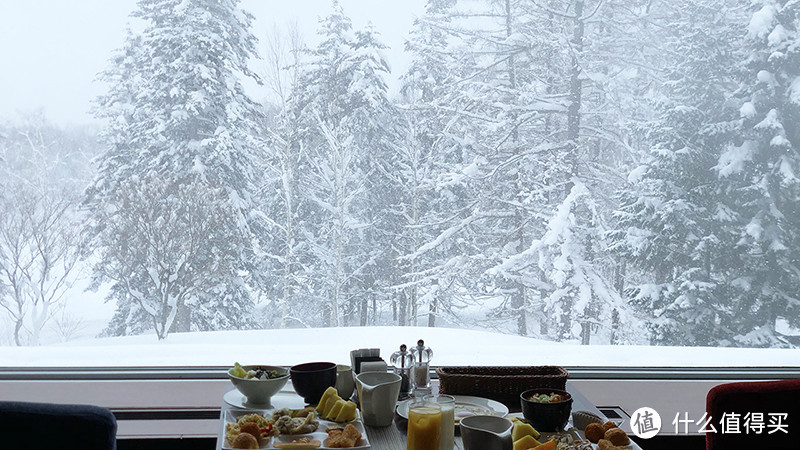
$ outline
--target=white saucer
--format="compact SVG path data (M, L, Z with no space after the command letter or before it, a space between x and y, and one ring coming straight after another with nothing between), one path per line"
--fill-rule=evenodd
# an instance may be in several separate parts
M223 401L228 405L235 409L262 410L260 411L286 408L297 409L301 409L306 406L302 398L297 395L293 392L283 391L276 394L270 399L270 403L266 404L254 404L247 402L246 398L241 392L234 388L223 395Z
M223 399L227 404L235 408L245 409L266 410L274 408L271 403L261 404L254 404L247 402L247 398L237 390L234 389L224 394Z

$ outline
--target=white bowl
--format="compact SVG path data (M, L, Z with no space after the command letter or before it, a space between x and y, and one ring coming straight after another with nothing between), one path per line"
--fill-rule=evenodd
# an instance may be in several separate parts
M242 366L242 368L247 371L260 369L265 370L275 370L282 374L282 376L265 380L255 379L246 379L233 376L228 370L229 377L232 383L247 399L247 403L255 405L268 405L270 402L270 398L280 391L285 385L289 378L289 371L284 368L275 366L255 365Z

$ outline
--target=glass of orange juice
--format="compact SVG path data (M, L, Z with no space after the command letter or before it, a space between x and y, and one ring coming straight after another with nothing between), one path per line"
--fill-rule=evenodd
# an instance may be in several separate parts
M408 421L407 450L439 450L442 415L441 407L437 403L421 400L415 400L409 406Z

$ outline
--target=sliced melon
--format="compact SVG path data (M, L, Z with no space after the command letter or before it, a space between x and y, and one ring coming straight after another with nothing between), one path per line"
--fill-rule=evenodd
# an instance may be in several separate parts
M329 397L334 396L338 396L338 392L335 387L328 387L324 392L317 406L317 411L321 413L326 404Z
M521 438L514 441L513 446L513 450L528 450L537 447L542 444L536 440L532 435L526 435Z
M532 425L522 422L515 422L513 427L512 436L513 441L516 441L525 436L528 435L532 436L534 438L539 438L540 434L537 430L534 429Z
M340 422L344 422L351 421L356 419L356 404L351 401L347 401L341 409L339 413L333 421Z

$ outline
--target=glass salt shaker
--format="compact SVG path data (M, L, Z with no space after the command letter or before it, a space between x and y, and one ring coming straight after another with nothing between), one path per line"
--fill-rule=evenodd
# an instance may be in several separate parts
M421 338L414 349L412 347L411 354L413 359L412 378L414 394L415 397L431 393L429 366L430 360L433 354L431 347L426 347L424 342Z
M399 351L393 353L390 358L390 363L393 367L394 373L401 376L401 386L399 398L408 398L411 394L411 376L412 368L414 364L414 360L411 352L407 351L407 346L402 344Z

